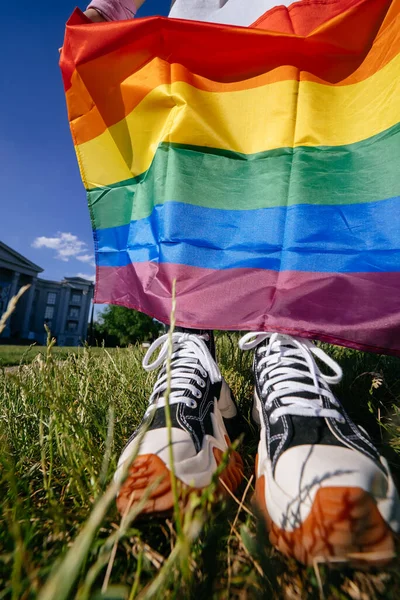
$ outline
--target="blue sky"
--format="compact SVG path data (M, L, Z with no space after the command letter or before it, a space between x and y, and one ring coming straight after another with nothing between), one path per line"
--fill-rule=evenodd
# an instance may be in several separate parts
M94 275L92 235L85 194L80 178L68 126L63 89L58 64L58 48L62 45L65 23L75 6L74 1L62 0L19 1L5 0L1 9L2 27L0 62L0 239L44 269L42 277L59 280L66 276L83 275L90 276ZM168 13L169 0L147 0L140 11L141 16ZM79 1L79 7L85 9L87 4Z

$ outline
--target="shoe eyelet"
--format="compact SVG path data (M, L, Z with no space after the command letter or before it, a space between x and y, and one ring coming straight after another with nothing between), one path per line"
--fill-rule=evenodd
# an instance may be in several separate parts
M186 404L191 408L194 409L198 406L196 401L192 399Z
M196 389L195 393L194 391L194 396L199 399L202 397L202 393L198 390Z
M207 370L206 372L203 368L201 371L200 369L201 376L204 378L208 377L207 376Z
M201 388L205 388L206 384L204 380L200 380L199 383L199 384Z

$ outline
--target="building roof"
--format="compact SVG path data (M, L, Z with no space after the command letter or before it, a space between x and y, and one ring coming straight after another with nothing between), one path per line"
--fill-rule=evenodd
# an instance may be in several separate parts
M43 272L42 268L29 260L11 248L4 243L0 241L0 262L9 263L12 267L16 267L24 271L39 273Z
M0 241L0 266L33 276L44 271L42 268L29 260L8 246L4 243ZM80 277L64 277L62 281L56 281L38 278L38 284L56 285L59 286L65 285L69 286L73 285L93 287L93 283L91 280Z
M80 277L65 277L64 280L67 281L74 281L78 282L94 284L93 283L91 280Z

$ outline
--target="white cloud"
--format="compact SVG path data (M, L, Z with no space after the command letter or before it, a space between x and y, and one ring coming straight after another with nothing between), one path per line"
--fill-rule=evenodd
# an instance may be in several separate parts
M90 264L91 266L95 266L94 254L85 254L74 257L78 260L82 262Z
M83 273L78 273L74 276L89 280L90 281L95 282L95 276L93 273L92 275Z
M58 232L57 236L53 237L49 237L41 236L36 238L32 244L33 248L48 248L56 251L55 259L56 258L68 263L70 258L74 258L86 263L93 263L93 255L87 253L87 244L71 233L62 232Z

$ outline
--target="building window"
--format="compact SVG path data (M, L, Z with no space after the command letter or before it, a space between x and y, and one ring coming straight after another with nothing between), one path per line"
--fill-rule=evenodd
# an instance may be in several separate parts
M55 305L56 303L56 297L57 297L56 293L52 292L48 292L47 297L47 304L50 305Z
M50 320L53 318L54 314L54 306L46 306L45 312L44 316L45 320Z
M69 318L74 319L79 319L80 309L75 307L71 307L69 311Z
M80 304L81 302L81 297L82 297L81 293L73 293L71 297L70 303L73 304Z
M77 323L74 321L68 321L67 324L67 331L70 332L76 332L77 330Z

